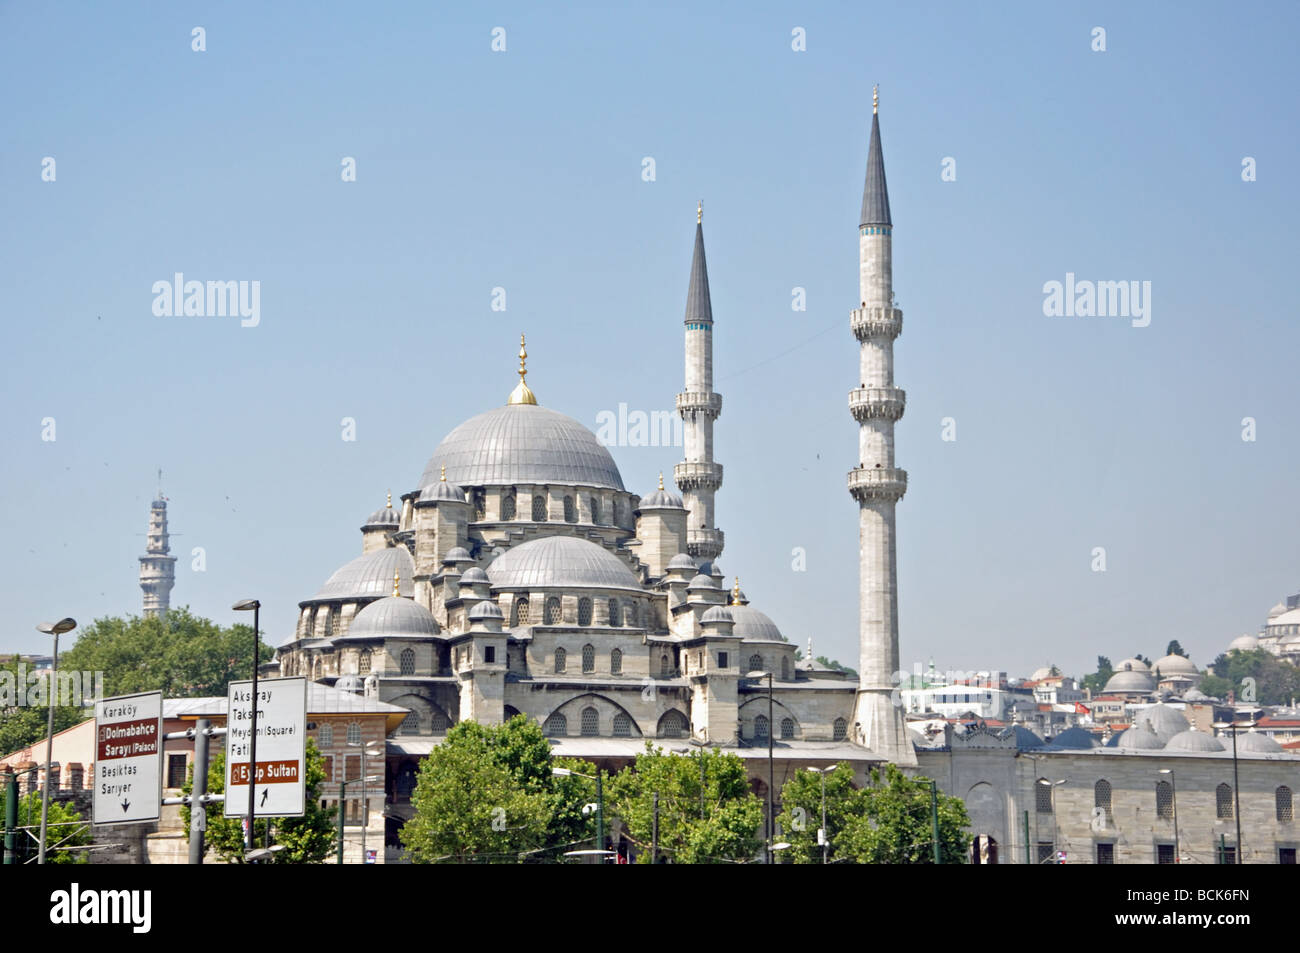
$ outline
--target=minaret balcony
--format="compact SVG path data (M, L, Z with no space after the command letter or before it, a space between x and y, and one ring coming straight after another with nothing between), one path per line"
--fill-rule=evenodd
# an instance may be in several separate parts
M851 494L859 503L876 502L896 502L902 498L907 489L907 474L905 470L894 468L873 468L859 467L848 472L848 488Z
M699 529L687 529L687 553L696 558L712 559L720 555L724 547L724 534L721 530L703 528Z
M895 387L863 387L854 389L849 392L849 407L854 419L860 423L872 420L898 421L903 415L905 406L905 390Z
M889 307L863 307L851 310L851 328L860 343L872 338L884 338L892 340L898 337L902 330L903 314L901 309Z
M703 414L713 419L720 417L722 403L722 395L717 393L691 392L683 392L676 395L676 409L684 419L690 415Z
M674 481L677 487L684 492L699 489L708 489L717 490L722 485L723 469L721 464L710 462L688 462L677 463L674 468Z

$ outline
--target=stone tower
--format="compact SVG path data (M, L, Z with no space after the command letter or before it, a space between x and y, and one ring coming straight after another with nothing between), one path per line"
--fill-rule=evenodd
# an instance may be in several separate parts
M140 585L143 592L143 613L146 618L166 613L169 609L170 593L174 585L176 557L169 554L169 537L167 525L167 503L160 489L157 498L151 502L149 527L147 537L146 554L140 557Z
M697 212L697 225L685 316L685 387L676 399L677 410L683 420L685 460L674 467L674 481L683 494L683 502L688 511L687 553L699 561L713 561L723 551L724 535L715 525L715 493L722 485L723 467L713 460L713 424L721 412L722 396L713 391L712 335L713 323L702 227L702 203Z
M860 222L860 307L851 311L851 328L860 345L859 386L849 392L849 408L859 427L859 465L848 474L848 490L859 503L860 563L860 678L856 709L857 741L896 764L915 765L916 760L897 698L893 677L900 667L897 595L895 506L907 489L907 472L894 466L894 426L904 413L905 395L893 382L893 341L901 333L902 311L894 307L892 287L892 227L879 129L877 94L873 91L873 117Z

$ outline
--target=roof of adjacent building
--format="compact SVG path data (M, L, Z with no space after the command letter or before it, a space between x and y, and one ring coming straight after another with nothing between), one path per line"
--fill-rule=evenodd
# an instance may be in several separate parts
M871 133L861 213L861 225L881 225L892 226L880 134L878 115L873 114Z

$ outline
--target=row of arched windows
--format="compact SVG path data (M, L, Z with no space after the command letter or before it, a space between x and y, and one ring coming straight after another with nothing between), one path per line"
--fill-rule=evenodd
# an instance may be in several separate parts
M587 674L595 673L595 649L593 645L587 644L581 649L582 673ZM557 647L554 656L554 673L563 673L567 671L567 651L562 647ZM616 648L610 652L610 673L616 675L622 674L622 666L623 654L620 649Z
M756 653L749 657L746 672L764 671L764 664L762 656ZM788 656L783 655L780 662L780 679L787 682L790 678L790 664Z
M662 738L682 738L689 732L689 723L685 715L675 710L670 710L660 719L658 735ZM596 707L588 706L583 708L580 714L580 736L591 737L600 736L600 716ZM547 719L543 728L545 735L553 737L563 737L568 735L568 719L563 713L554 712ZM613 737L633 737L633 722L629 715L620 711L613 715L611 727Z
M1173 785L1166 781L1158 781L1155 792L1155 803L1157 818L1173 820L1175 810ZM1232 787L1225 782L1218 785L1215 790L1216 819L1230 819L1234 817L1235 802ZM1109 781L1102 779L1094 783L1094 809L1103 811L1108 818L1113 816L1113 788ZM1283 785L1275 789L1275 813L1277 821L1288 822L1293 820L1292 791L1290 787ZM1036 810L1040 813L1052 813L1051 783L1044 778L1039 778L1036 786Z
M755 716L753 730L753 740L757 743L767 743L769 736L770 725L768 717L762 714ZM783 717L779 724L780 736L782 740L794 740L796 726L792 717ZM843 741L847 736L847 721L843 718L837 718L833 724L833 741Z
M528 597L521 597L514 600L511 610L511 627L533 624L563 625L563 611L561 598L552 595L546 599L540 620L533 618ZM632 602L620 607L619 600L610 598L607 607L607 625L612 627L637 626L638 622L637 606ZM577 624L584 627L593 625L593 603L590 598L579 598Z
M549 508L548 499L545 494L532 495L529 503L531 520L535 522L546 522L549 518ZM517 518L518 508L517 495L515 491L510 491L502 497L501 510L501 520L512 521ZM573 496L566 495L563 499L563 517L566 523L578 523L577 502ZM602 525L601 506L598 498L592 495L588 501L592 524ZM613 505L614 525L620 525L624 514L623 504L616 500ZM475 502L477 519L484 519L485 509L477 496Z

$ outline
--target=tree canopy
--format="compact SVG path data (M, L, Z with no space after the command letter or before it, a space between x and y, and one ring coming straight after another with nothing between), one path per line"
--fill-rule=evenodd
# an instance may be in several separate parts
M88 863L88 851L60 849L90 845L93 837L90 823L71 805L52 798L47 817L47 864L77 864ZM17 826L30 828L31 833L19 830L14 840L20 863L35 862L38 852L38 842L42 803L42 794L39 790L19 797L17 813ZM6 795L5 785L0 784L0 818L5 817Z
M1217 658L1212 666L1213 675L1202 679L1200 689L1208 695L1224 698L1229 690L1234 691L1238 700L1264 705L1287 705L1291 699L1300 695L1300 669L1275 657L1266 649L1259 648L1251 650L1234 650Z
M1081 684L1083 688L1091 691L1093 695L1099 694L1114 673L1111 661L1108 657L1098 655L1097 660L1097 671L1082 678Z

